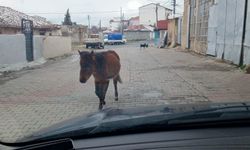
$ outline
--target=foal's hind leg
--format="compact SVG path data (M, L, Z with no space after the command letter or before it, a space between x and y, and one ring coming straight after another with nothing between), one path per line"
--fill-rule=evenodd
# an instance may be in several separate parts
M115 100L118 101L118 95L117 82L118 84L117 78L114 78L113 81L115 92Z

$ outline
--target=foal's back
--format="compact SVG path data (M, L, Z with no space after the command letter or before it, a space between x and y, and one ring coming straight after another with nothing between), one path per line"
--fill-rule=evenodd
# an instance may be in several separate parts
M120 70L120 60L119 55L114 51L110 50L108 51L95 53L95 67L93 75L94 75L97 80L106 80L114 77L118 75Z

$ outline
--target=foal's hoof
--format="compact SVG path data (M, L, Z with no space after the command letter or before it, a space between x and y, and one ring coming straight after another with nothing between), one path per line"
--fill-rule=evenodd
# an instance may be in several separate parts
M115 101L118 101L118 97L115 97Z
M99 110L102 110L103 109L103 105L99 105Z

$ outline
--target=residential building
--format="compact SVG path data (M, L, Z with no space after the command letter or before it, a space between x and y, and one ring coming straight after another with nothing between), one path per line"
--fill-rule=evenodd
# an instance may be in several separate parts
M170 15L172 12L172 10L165 7L159 4L153 3L151 3L140 7L139 10L139 24L146 25L156 26L157 21L162 20L167 20Z
M245 65L250 64L250 11L250 3L247 3L247 1L239 1L225 0L221 1L217 0L184 0L184 10L182 30L182 38L181 42L183 48L186 48L198 53L206 55L210 55L233 63L239 65Z
M73 24L72 26L62 25L61 29L62 33L62 36L70 36L71 38L72 43L77 44L83 44L84 40L88 35L87 34L88 26L77 24Z
M137 17L133 17L129 19L129 26L138 26L139 24L139 16L135 16Z
M109 29L108 30L112 32L120 32L121 30L121 25L123 25L123 29L126 29L129 24L129 20L127 20L123 19L122 22L120 17L115 17L109 21Z

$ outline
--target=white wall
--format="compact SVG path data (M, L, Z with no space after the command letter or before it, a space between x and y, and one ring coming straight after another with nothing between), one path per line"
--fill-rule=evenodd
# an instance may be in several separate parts
M69 37L53 36L49 36L45 38L43 42L44 42L44 46L43 53L42 53L44 58L51 58L63 55L71 52L71 38Z
M26 62L26 54L25 39L24 35L20 34L14 35L6 35L2 34L4 35L0 35L0 64L14 64L19 63Z
M245 39L244 48L244 62L242 63L246 64L250 64L250 3L248 2L247 16L246 23Z
M125 31L124 34L125 35L127 40L129 41L140 40L150 40L150 32L146 31Z
M69 37L53 36L35 36L33 37L34 55L34 60L36 60L42 57L47 58L51 58L63 55L71 52L71 38ZM12 64L23 63L27 62L26 57L26 52L25 37L23 34L9 35L2 34L1 36L0 34L0 65L7 65Z
M34 36L33 39L33 46L34 54L33 52L34 56L34 60L36 60L42 57L43 57L42 54L43 48L44 50L44 46L43 42L45 38L45 36Z
M243 30L244 18L244 14L245 2L236 0L226 0L222 1L218 1L217 4L210 8L209 24L208 33L208 49L207 54L215 56L220 59L224 59L233 62L233 63L238 65L240 63L240 59L242 44L242 37L244 33Z
M156 5L154 4L149 4L151 5L147 5L139 8L139 23L143 25L155 25L156 23ZM166 20L168 16L171 12L163 7L158 5L158 20Z

